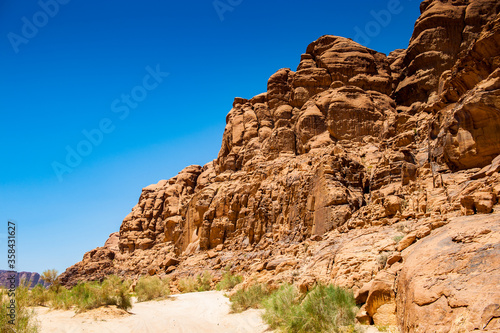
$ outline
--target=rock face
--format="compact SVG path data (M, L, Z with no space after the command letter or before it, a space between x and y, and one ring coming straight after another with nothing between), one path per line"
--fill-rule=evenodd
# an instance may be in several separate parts
M404 264L400 274L397 288L398 292L398 306L401 310L400 324L407 331L438 332L451 332L489 330L500 330L500 308L498 290L500 279L500 213L478 217L463 217L454 219L447 225L414 246L411 250L403 252ZM429 317L440 319L436 321L428 321Z
M500 152L500 91L500 22L498 18L488 24L475 43L470 47L462 58L448 71L443 73L440 84L441 92L438 100L429 108L441 109L436 120L432 125L433 129L431 137L436 139L433 157L446 163L450 169L454 170L483 167L491 162Z
M415 102L424 102L430 96L436 94L439 81L442 73L452 68L455 64L475 41L481 32L483 26L494 18L499 11L500 5L497 0L475 0L444 1L426 0L421 3L420 7L422 14L416 22L413 34L410 43L403 60L403 74L394 93L398 104L409 105Z
M198 177L202 173L202 168L198 166L190 166L181 171L178 175L168 180L162 180L158 184L149 186L143 189L139 202L132 210L132 212L124 219L120 229L119 247L120 251L133 252L137 249L146 250L152 248L155 244L173 241L177 242L183 231L179 227L180 223L185 219L185 208L194 193Z
M144 188L137 204L123 221L119 233L112 234L104 246L86 253L82 261L69 268L59 279L69 287L80 280L99 280L112 273L134 279L143 274L170 275L174 287L179 278L209 270L219 279L222 268L229 264L249 281L255 280L273 284L290 281L306 292L318 281L330 282L353 290L360 306L358 320L383 326L397 324L405 332L454 332L498 329L499 282L498 263L498 200L500 189L500 4L494 0L424 0L408 49L395 51L387 56L342 37L323 36L308 46L296 70L280 69L269 78L267 91L250 99L236 98L228 116L218 158L204 166L189 166L172 178Z

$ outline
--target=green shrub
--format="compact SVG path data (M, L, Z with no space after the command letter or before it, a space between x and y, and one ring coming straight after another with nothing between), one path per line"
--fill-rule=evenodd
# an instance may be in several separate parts
M262 303L265 309L263 317L266 322L274 329L279 329L286 332L300 333L313 332L333 332L356 331L355 325L355 315L357 310L353 294L345 289L331 285L327 286L321 284L317 286L303 298L295 287L288 285L283 286Z
M298 316L295 317L293 321L294 332L341 332L341 328L348 326L353 326L355 322L355 317L357 310L354 297L352 293L342 288L331 285L326 286L320 284L313 289L304 299L300 305Z
M394 236L393 239L394 240L396 244L398 244L400 240L404 238L404 235L397 235L399 236Z
M127 281L122 281L118 276L114 275L109 275L103 282L101 286L101 293L104 305L116 305L118 308L126 310L130 309L132 305L131 297L129 291L130 287L130 283Z
M186 277L188 278L181 279L179 280L178 285L178 289L183 293L188 293L196 291L197 283L195 278L193 277Z
M99 283L95 282L82 282L84 283L79 283L71 289L70 294L71 303L75 305L77 309L77 312L80 312L96 308L102 305L104 305L101 299Z
M238 275L233 275L230 270L230 266L227 266L224 271L221 281L216 285L216 289L219 290L229 290L235 287L235 286L243 281L243 277Z
M283 285L269 296L262 304L265 310L263 318L269 325L273 329L289 327L298 311L298 305L300 301L300 292L292 285L286 284Z
M126 310L132 308L131 298L129 292L130 283L121 280L119 277L111 275L101 283L97 282L80 282L70 290L62 287L49 290L49 294L50 306L56 309L68 309L74 306L77 312L81 312L107 305L115 305L119 308Z
M70 290L69 290L55 282L47 289L41 285L37 285L30 291L26 284L22 283L16 290L16 300L21 307L32 306L49 306L55 309L62 309L66 310L74 307L77 312L85 311L107 305L115 305L119 308L126 310L132 308L131 297L129 293L130 283L126 281L122 281L119 277L112 275L106 278L102 283L96 282L87 282L78 284ZM7 291L0 291L4 295Z
M31 295L29 303L30 306L44 306L48 305L50 298L49 291L41 284L37 284L31 291Z
M35 318L35 314L33 309L28 308L28 288L25 286L22 286L19 294L16 289L16 318L13 326L9 321L12 319L9 316L10 310L6 307L11 304L8 295L8 290L4 289L0 290L0 333L34 333L39 331L38 323Z
M197 286L196 289L199 292L207 291L211 290L211 283L213 279L212 275L208 272L206 271L196 277Z
M262 302L269 294L269 289L264 285L259 283L255 283L244 289L237 290L235 294L230 297L231 305L231 310L234 312L241 312L246 310L250 308L259 308Z
M31 306L30 290L29 289L28 284L25 280L21 280L18 287L17 287L15 292L16 296L16 302L17 302L22 305L27 306Z
M147 301L155 299L159 299L167 297L170 293L170 280L167 278L163 279L163 280L156 276L147 276L145 277L141 277L138 281L135 290L139 302Z
M58 272L58 271L54 269L50 269L44 271L41 276L41 279L48 284L51 285L55 284L57 282Z
M71 308L74 304L72 296L70 291L64 287L60 287L56 289L49 288L48 293L49 305L51 308L58 309L66 310Z
M178 288L182 293L186 293L198 291L198 292L207 291L211 289L212 275L206 271L201 274L194 277L188 277L179 280L178 284Z

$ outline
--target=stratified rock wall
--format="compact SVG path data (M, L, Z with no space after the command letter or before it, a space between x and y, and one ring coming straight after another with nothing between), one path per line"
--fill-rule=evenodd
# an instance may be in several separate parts
M500 18L496 17L485 26L477 41L473 43L462 58L454 65L452 69L443 73L440 82L440 92L439 99L429 106L430 110L436 113L435 120L432 124L431 138L435 139L433 152L432 154L438 163L444 163L452 170L468 169L487 166L500 152Z
M477 38L481 32L482 26L492 20L500 10L500 3L495 0L464 0L454 1L448 0L442 1L426 0L421 3L420 9L422 14L415 24L415 28L403 61L404 70L394 94L397 102L402 105L410 105L416 102L426 102L428 98L436 95L440 77L443 72L450 69Z
M139 202L132 210L132 212L124 219L120 229L120 234L119 247L120 251L133 252L137 249L146 250L152 248L155 244L174 241L177 242L183 231L178 228L180 223L185 219L186 213L186 206L193 195L197 182L198 176L202 173L203 169L198 166L189 166L183 170L176 176L168 180L163 180L156 184L151 185L143 189Z
M190 166L172 178L144 188L137 204L123 221L119 234L113 234L105 245L85 254L83 261L69 268L60 278L62 283L73 286L80 279L102 279L111 273L130 278L145 274L170 275L174 286L179 278L209 270L218 278L223 267L230 264L233 271L245 275L247 283L255 280L272 284L284 282L296 283L304 292L320 280L353 289L360 307L359 321L381 325L398 324L404 332L439 332L499 329L499 279L495 264L499 259L497 245L500 232L495 225L499 220L497 212L500 185L500 2L493 0L424 0L408 49L393 51L387 56L342 37L323 36L308 46L296 70L280 69L269 78L267 91L250 99L236 98L228 116L218 158L204 166Z

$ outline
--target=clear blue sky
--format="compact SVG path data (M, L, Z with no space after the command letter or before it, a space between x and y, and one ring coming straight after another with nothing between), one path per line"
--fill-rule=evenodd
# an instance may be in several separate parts
M46 7L33 0L0 0L0 144L2 157L0 167L0 269L7 269L6 246L7 219L17 222L18 270L39 271L54 267L61 272L82 258L85 252L102 245L110 233L118 231L122 220L137 202L143 187L171 177L187 165L204 164L215 158L219 150L227 113L235 96L249 98L266 90L267 78L283 66L295 69L308 44L322 35L331 34L354 38L383 53L407 46L418 12L419 1L414 0L362 1L220 0L216 11L213 0L192 1L124 0L58 0L58 8L53 7L54 0L42 0ZM86 156L66 162L68 150L79 150ZM94 134L94 144L88 145L83 130ZM145 76L158 69L162 75ZM378 24L374 15L382 10ZM360 30L367 36L357 35Z

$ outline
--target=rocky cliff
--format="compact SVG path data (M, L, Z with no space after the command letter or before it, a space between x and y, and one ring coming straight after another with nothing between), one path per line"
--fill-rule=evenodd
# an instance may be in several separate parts
M327 281L352 289L361 308L357 319L379 325L398 324L403 332L428 332L491 331L500 329L500 235L497 199L500 195L500 5L497 0L424 0L407 50L397 50L386 56L343 37L323 36L308 46L296 71L281 69L269 78L267 91L250 99L236 98L226 120L221 149L217 159L203 166L189 166L172 178L144 188L137 204L123 221L119 233L112 234L105 246L86 253L82 261L67 269L60 279L65 285L73 285L79 280L100 279L109 274L135 278L142 274L169 274L174 282L179 278L208 270L219 276L221 268L228 264L248 278L270 283L291 282L306 290L318 281Z

